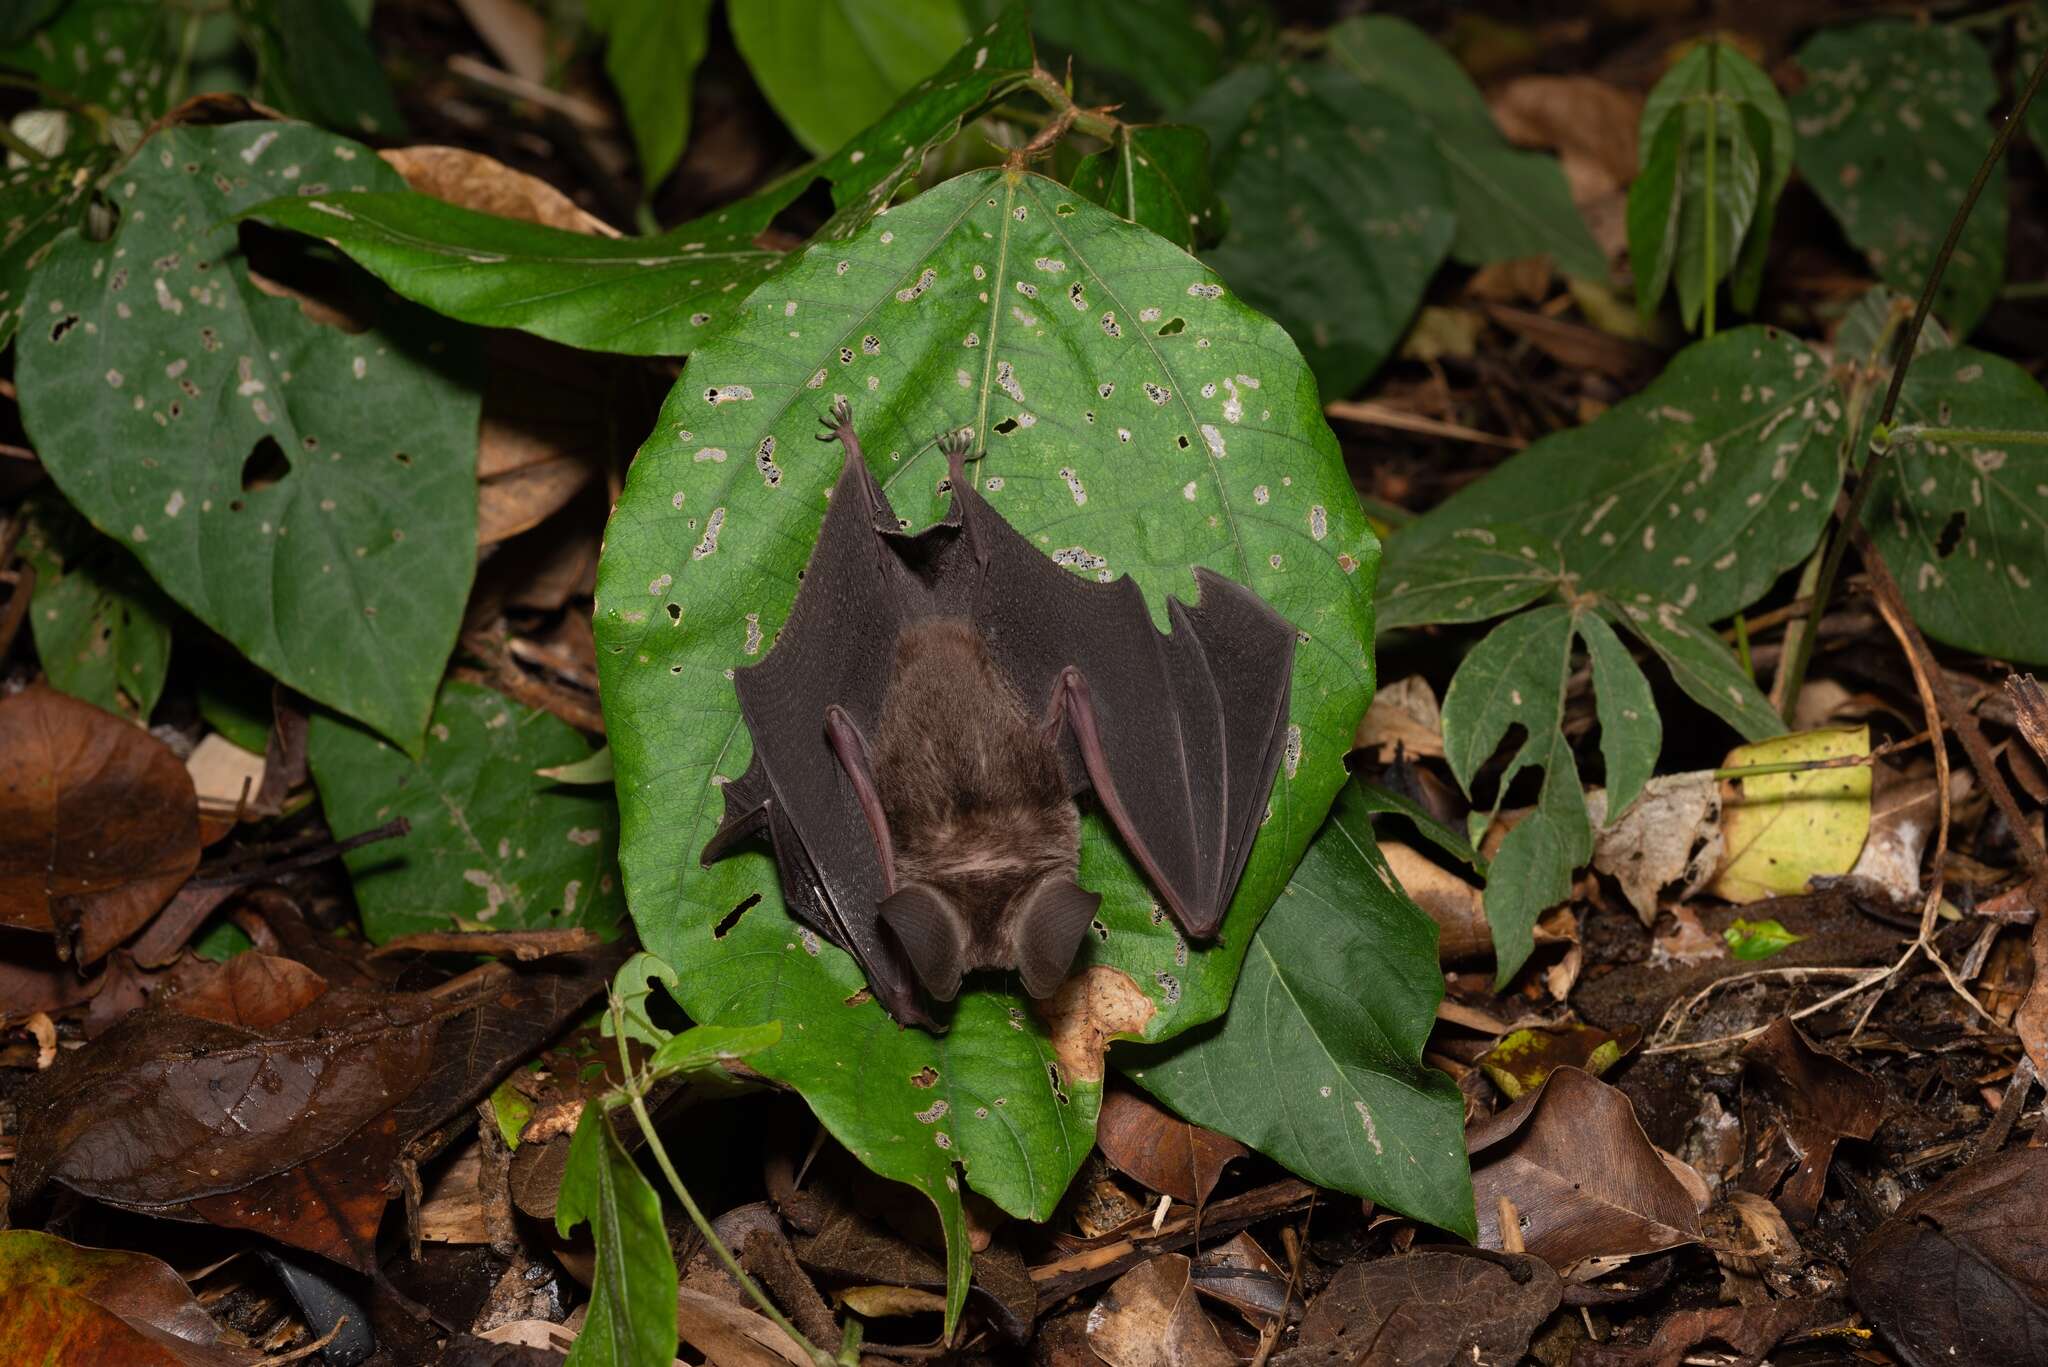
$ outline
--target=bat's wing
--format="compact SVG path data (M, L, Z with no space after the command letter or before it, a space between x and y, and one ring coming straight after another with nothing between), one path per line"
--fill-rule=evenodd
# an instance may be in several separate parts
M975 615L995 661L1025 698L1062 711L1070 781L1091 786L1141 868L1183 927L1196 938L1212 935L1224 916L1259 826L1283 748L1296 630L1250 589L1198 568L1199 600L1193 607L1169 600L1170 634L1157 631L1139 589L1127 576L1105 585L1071 575L1007 524L967 482L957 480L955 510L980 573Z
M888 893L879 851L852 782L828 738L826 717L833 706L870 737L877 732L897 636L903 622L923 611L930 589L906 561L928 567L943 560L959 528L944 522L915 538L899 537L895 514L851 444L790 615L765 659L736 673L735 686L755 753L743 776L726 784L724 821L702 854L711 863L748 837L766 834L774 848L786 902L794 914L857 958L876 997L898 1021L930 1025L901 954L881 935L876 906Z

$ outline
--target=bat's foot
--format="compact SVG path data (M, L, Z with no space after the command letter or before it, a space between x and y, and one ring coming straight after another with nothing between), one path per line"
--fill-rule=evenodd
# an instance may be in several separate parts
M816 435L821 442L838 440L850 443L854 440L850 405L844 396L836 397L827 414L819 419L824 430Z
M965 463L972 449L973 429L964 427L940 435L937 439L938 447L947 459L951 486L958 489L966 484Z

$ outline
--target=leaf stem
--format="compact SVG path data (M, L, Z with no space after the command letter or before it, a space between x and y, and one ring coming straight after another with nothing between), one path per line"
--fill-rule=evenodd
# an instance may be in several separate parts
M1703 337L1709 339L1715 335L1716 281L1716 222L1718 215L1716 172L1719 102L1718 79L1718 41L1709 41L1707 48L1707 76L1709 97L1705 102L1706 124L1706 143L1704 173L1704 239L1702 261Z
M1903 444L1915 442L1928 443L2010 444L2048 446L2048 432L2024 429L1995 429L1942 427L1919 424L1903 424L1888 432L1873 433L1873 443Z
M1064 119L1063 130L1070 129L1107 141L1113 140L1122 123L1107 109L1089 109L1078 105L1063 82L1051 72L1039 67L1034 69L1025 85L1047 102L1055 111L1055 124Z
M2048 51L2043 51L2015 105L1986 152L1951 222L1908 324L1895 343L1891 379L1872 433L1891 431L1904 383L1939 285L1969 217L2048 74ZM1849 496L1849 500L1816 582L1805 645L1809 649L1836 582L1842 562L1892 445L1872 442ZM1798 689L1789 689L1785 704L1789 711Z
M719 1261L766 1317L806 1351L817 1367L835 1367L836 1358L810 1342L780 1311L741 1266L692 1197L672 1163L654 1127L644 1101L642 1080L632 1067L621 999L613 992L609 1005L624 1078L621 1088L661 1172L684 1207L691 1220Z

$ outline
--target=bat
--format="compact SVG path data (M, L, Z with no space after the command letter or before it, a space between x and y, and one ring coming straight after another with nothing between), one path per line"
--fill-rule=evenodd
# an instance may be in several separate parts
M822 422L845 458L790 615L764 660L735 672L737 697L755 749L746 772L724 784L724 819L701 855L707 867L750 839L767 838L791 913L858 960L873 995L899 1023L941 1029L916 993L948 1003L973 970L1014 970L1029 996L1048 997L1065 978L1101 899L1078 886L1079 794L1090 793L1163 904L1190 938L1213 937L1227 909L1257 832L1283 747L1296 630L1249 588L1198 567L1196 605L1168 599L1169 633L1158 632L1135 582L1083 580L1040 552L983 499L967 474L968 432L941 437L953 500L945 518L919 533L905 533L865 462L843 397Z

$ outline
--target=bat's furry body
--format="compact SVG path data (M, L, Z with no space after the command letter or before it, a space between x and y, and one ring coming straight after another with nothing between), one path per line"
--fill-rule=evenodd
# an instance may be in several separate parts
M1073 795L1088 788L1167 907L1191 936L1211 936L1221 922L1259 824L1281 753L1295 630L1248 589L1198 568L1198 605L1169 600L1170 635L1157 632L1135 584L1088 582L1057 567L991 509L966 477L964 439L945 440L955 502L944 522L906 536L865 465L843 400L826 424L847 454L796 603L767 659L737 674L739 697L756 753L746 773L726 786L726 818L703 855L713 861L756 832L772 840L790 910L857 958L875 995L899 1021L937 1027L912 986L947 1002L973 969L1015 969L1030 995L1047 996L1067 973L1100 899L1075 885L1079 826Z

